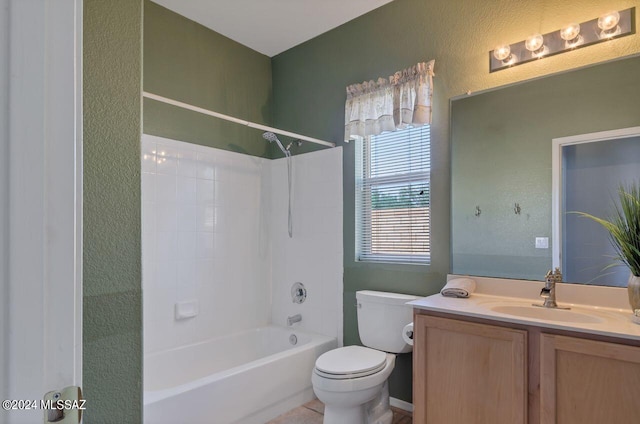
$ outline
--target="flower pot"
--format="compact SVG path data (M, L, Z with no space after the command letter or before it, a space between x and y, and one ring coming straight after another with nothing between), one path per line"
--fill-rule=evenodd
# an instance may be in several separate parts
M631 273L628 283L628 293L629 301L632 310L640 309L640 276L635 276Z

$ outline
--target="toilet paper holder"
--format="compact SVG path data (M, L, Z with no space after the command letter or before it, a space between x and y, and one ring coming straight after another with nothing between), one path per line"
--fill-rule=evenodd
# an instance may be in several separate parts
M413 321L405 326L404 327L402 331L402 337L405 343L406 343L411 346L413 346L413 340L414 334Z

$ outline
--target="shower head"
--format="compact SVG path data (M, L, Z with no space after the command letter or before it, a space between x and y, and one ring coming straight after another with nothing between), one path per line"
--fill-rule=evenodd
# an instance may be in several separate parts
M275 133L271 132L264 132L262 136L264 136L262 137L270 142L279 141Z
M270 143L275 141L280 149L286 157L289 157L291 154L289 150L290 145L285 149L284 147L274 132L264 132L262 136L264 136L262 137L270 142Z

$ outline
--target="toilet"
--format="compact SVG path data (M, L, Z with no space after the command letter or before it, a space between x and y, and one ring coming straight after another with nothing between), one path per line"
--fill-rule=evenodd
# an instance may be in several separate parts
M412 308L405 303L419 298L411 295L373 291L356 291L358 331L361 341L365 346L348 346L332 350L321 355L316 361L312 376L313 389L318 399L325 404L324 424L390 424L392 420L392 412L389 407L388 378L394 368L396 354L412 351L412 347L403 340L402 333L404 326L412 322Z

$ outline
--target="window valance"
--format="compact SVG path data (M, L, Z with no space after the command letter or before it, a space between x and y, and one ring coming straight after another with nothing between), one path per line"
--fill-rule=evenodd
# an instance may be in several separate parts
M345 106L345 140L352 139L357 136L363 137L371 135L377 135L387 131L393 131L411 126L419 126L431 123L431 111L432 83L434 59L397 72L387 79L380 78L376 81L366 81L360 84L354 84L347 87L347 98Z

